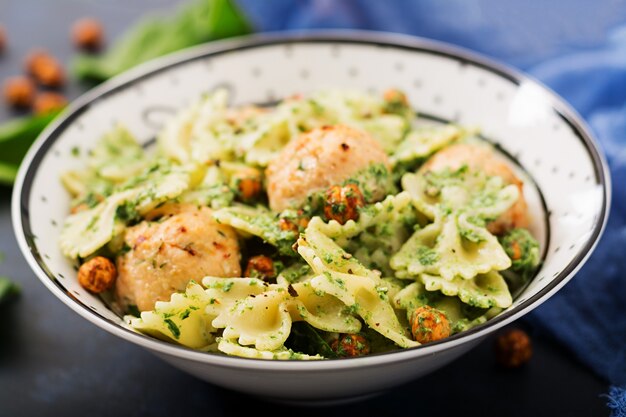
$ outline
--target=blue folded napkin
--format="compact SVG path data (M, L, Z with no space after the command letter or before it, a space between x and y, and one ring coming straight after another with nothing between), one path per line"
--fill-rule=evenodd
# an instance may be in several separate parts
M552 333L583 362L612 385L607 395L607 404L615 417L626 417L626 108L626 2L622 0L601 3L579 0L560 2L501 0L433 0L419 1L397 0L264 0L238 0L241 6L255 22L260 31L272 31L319 28L345 28L390 31L422 36L451 43L477 51L525 71L554 90L572 105L590 125L607 155L613 180L613 201L608 226L595 252L577 275L556 295L530 314L529 319Z

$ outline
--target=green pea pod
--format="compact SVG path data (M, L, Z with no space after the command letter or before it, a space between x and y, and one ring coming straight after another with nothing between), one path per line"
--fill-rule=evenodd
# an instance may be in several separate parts
M80 79L98 82L103 81L148 60L195 45L214 40L251 33L251 26L247 19L231 0L198 0L186 5L172 16L149 16L139 21L115 43L106 53L97 56L82 54L73 63L73 72Z
M24 156L34 141L48 124L58 115L58 111L45 114L33 116L27 116L12 120L0 125L0 184L12 185L19 167Z

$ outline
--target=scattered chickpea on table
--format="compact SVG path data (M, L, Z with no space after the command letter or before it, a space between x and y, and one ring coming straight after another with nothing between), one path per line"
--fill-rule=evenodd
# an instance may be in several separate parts
M517 328L511 328L503 331L498 335L494 343L495 357L497 364L505 368L518 368L528 362L532 356L532 346L530 338L526 332Z
M29 108L33 103L36 92L36 87L33 81L29 78L25 76L15 76L7 78L4 82L4 98L7 104L14 108L23 108L21 109Z
M3 93L5 102L10 108L19 109L30 109L35 114L43 114L60 109L67 105L68 101L58 90L64 87L67 82L67 76L63 64L52 54L44 48L37 47L30 50L24 58L23 67L24 74L11 77L5 80ZM103 47L104 31L102 24L96 18L90 17L83 17L74 22L71 31L72 41L76 48L83 51L95 52ZM4 27L0 25L0 54L7 48L7 36ZM38 87L42 87L44 91L38 92Z
M0 53L2 53L6 48L7 41L6 36L6 32L3 26L0 25Z
M96 19L92 17L85 17L78 20L73 24L71 32L73 44L78 48L87 51L97 51L102 47L103 43L104 32L102 24Z

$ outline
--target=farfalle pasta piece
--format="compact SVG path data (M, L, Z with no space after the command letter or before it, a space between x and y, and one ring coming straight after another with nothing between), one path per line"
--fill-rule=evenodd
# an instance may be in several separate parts
M388 297L388 284L372 271L366 268L342 249L331 239L309 224L304 236L298 240L298 251L311 267L315 273L320 274L310 280L312 287L318 290L336 297L363 319L369 327L378 332L398 345L406 348L419 345L419 343L411 339L406 328L401 325Z
M360 210L358 221L349 220L343 225L331 219L327 224L319 218L312 219L313 227L322 231L325 235L330 237L341 247L353 255L363 264L373 269L380 270L384 276L393 276L393 271L389 266L389 257L397 252L410 236L416 221L414 209L411 204L412 200L410 195L406 192L402 192L396 195L387 196L384 200L367 206Z
M292 322L288 304L291 297L288 292L283 289L273 289L258 296L239 299L229 308L225 309L211 322L217 328L223 328L223 339L238 340L240 345L254 345L257 349L273 351L282 347L289 336Z
M136 190L128 190L123 192L115 194L109 197L103 202L91 209L73 214L66 219L61 233L59 242L62 253L73 260L79 257L84 258L92 254L105 245L112 239L116 226L116 212L118 207L132 200L137 194Z
M405 163L418 160L422 160L453 142L470 133L465 129L453 124L449 124L444 126L427 127L411 130L393 151L390 159L393 164Z
M497 307L500 308L508 308L512 303L512 297L508 287L503 277L497 271L491 271L484 274L479 274L471 279L464 279L458 276L450 281L438 276L426 274L421 274L419 278L424 285L427 291L441 291L442 294L449 296L457 296L464 303L474 307L485 308Z
M416 308L426 305L438 309L444 313L450 324L452 334L458 333L464 331L481 324L494 317L502 311L502 308L496 307L488 308L481 308L471 307L464 303L457 297L446 296L438 292L433 292L427 291L424 285L420 282L413 282L402 289L392 298L392 302L395 308L405 310L408 319Z
M284 348L278 349L274 351L262 350L245 346L242 346L231 340L223 338L220 338L217 346L218 350L228 355L255 359L276 360L322 360L326 358L320 355L309 355L302 353L295 352L292 350Z
M87 165L101 178L117 183L123 182L127 179L139 174L146 166L148 162L144 151L130 132L123 125L116 125L115 128L106 134L99 140L94 148L90 151Z
M291 230L284 230L280 227L277 215L266 209L259 207L255 208L243 205L221 208L215 211L213 215L215 219L222 223L227 224L236 229L245 237L255 236L259 237L264 241L278 248L280 253L286 255L296 255L291 248L297 237L297 233Z
M402 278L416 278L421 274L426 273L440 276L448 281L458 277L470 279L479 274L506 269L511 266L511 261L496 238L484 228L475 226L467 220L466 216L449 215L445 217L440 217L434 222L415 232L396 254L391 257L389 266L396 271L396 276ZM464 235L472 237L468 240Z
M73 259L80 257L84 258L92 254L110 241L116 233L122 230L119 226L142 215L147 213L160 204L177 197L189 187L191 176L189 168L164 166L157 164L145 173L120 187L120 191L115 192L93 208L71 215L66 220L60 238L60 246L64 255Z
M228 106L229 95L227 90L223 88L218 88L176 115L166 123L157 139L158 152L164 157L180 163L198 162L205 163L212 159L230 157L232 153L232 144L225 143L215 131L216 125L226 125L225 116Z
M213 317L205 313L206 306L211 302L210 296L205 292L203 287L194 282L190 282L184 293L173 293L170 301L157 301L154 311L144 311L139 318L130 316L125 317L128 324L133 328L143 333L149 334L158 338L168 340L195 349L207 350L215 341L214 333L216 330L211 324Z
M456 170L445 169L438 172L429 171L419 174L407 173L402 178L402 186L405 191L409 192L417 209L432 221L438 214L455 213L462 211L472 217L486 222L495 219L507 210L516 202L520 195L518 187L514 185L506 185L503 179L498 176L489 176L478 170L471 170L466 165Z
M292 284L282 280L279 284L268 284L256 278L229 278L207 277L202 281L206 287L210 301L206 308L207 314L214 316L213 325L217 328L224 328L223 337L227 339L237 339L240 345L253 345L262 350L275 350L282 346L289 335L289 331L292 322L302 320L321 330L330 332L357 333L361 327L360 322L347 311L344 304L331 295L315 290L308 281Z

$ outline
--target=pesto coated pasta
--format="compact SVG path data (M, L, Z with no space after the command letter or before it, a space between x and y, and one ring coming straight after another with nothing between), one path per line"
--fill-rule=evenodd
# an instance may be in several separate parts
M289 97L271 106L230 106L227 91L218 89L177 113L157 135L156 146L142 147L125 126L118 126L100 139L80 170L64 172L61 180L71 197L71 206L58 243L63 254L85 270L95 256L111 260L114 286L99 294L136 332L198 350L248 358L287 360L319 360L359 356L415 347L452 336L486 322L511 305L516 294L531 280L540 264L539 245L530 232L523 183L508 164L473 128L430 122L420 117L400 90L388 90L383 95L336 89Z

